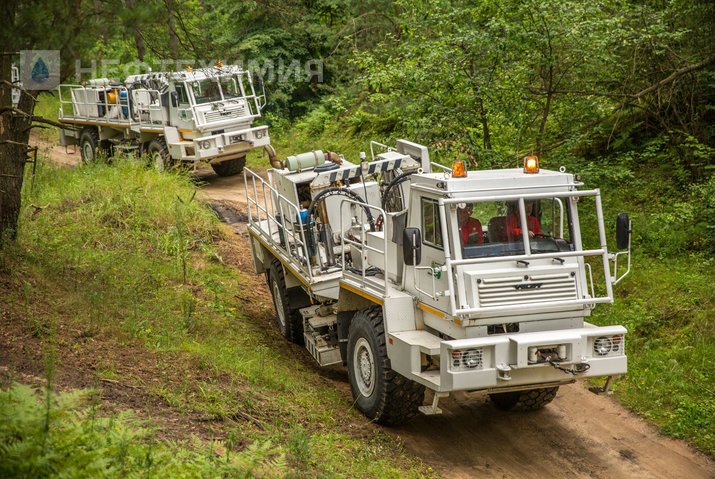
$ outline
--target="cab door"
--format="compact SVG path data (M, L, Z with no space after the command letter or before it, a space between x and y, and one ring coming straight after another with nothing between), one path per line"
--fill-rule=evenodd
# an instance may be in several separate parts
M184 82L176 82L171 85L169 107L170 113L171 125L181 130L194 130L193 112L190 104L189 93Z
M416 296L420 302L445 314L449 311L449 305L447 272L442 269L445 264L444 244L446 240L443 236L442 221L437 198L414 196L410 213L409 225L420 229L422 237L421 258L419 264L412 266L405 266L405 288Z

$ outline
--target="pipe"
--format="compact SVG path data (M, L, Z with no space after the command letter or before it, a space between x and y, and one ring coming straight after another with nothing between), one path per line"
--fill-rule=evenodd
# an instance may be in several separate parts
M275 149L269 144L264 146L264 149L268 155L271 166L276 169L284 169L286 164L282 161L277 159Z

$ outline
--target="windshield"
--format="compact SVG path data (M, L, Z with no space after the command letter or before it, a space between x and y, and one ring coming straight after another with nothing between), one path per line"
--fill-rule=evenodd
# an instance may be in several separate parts
M190 83L197 104L202 104L241 97L242 94L237 82L235 76L225 76L195 81Z
M192 82L191 85L197 105L222 100L222 97L218 82L214 79L206 79Z
M528 239L530 249L533 254L574 250L571 235L571 211L568 198L551 197L534 200L525 200L523 210L518 201L495 201L457 204L457 229L463 258L470 258L517 255L525 254L524 239Z

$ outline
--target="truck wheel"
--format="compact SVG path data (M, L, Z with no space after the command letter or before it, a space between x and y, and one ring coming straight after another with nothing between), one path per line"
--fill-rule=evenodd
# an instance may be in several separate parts
M525 411L534 411L542 408L551 402L556 396L559 387L534 389L532 390L490 394L490 398L497 408L504 410Z
M284 273L281 263L275 258L269 267L268 281L269 287L272 294L274 305L276 312L276 321L282 335L291 342L298 344L304 344L302 319L296 309L292 305L292 296L287 291Z
M164 138L160 136L150 141L146 149L148 155L151 160L151 164L159 171L165 171L171 169L174 164L174 162L170 155Z
M96 162L98 158L98 151L100 144L99 133L96 128L84 128L81 133L80 138L80 150L82 161L87 164Z
M112 143L108 140L100 140L99 133L96 128L88 127L81 132L80 139L80 149L81 157L84 163L92 163L98 160L100 151L108 158L112 157L114 152Z
M347 358L348 375L354 401L360 411L378 423L386 425L397 425L405 422L416 415L418 408L423 403L425 387L402 376L391 369L386 347L382 307L378 306L357 311L349 326Z
M245 165L246 161L246 156L241 157L210 164L217 175L223 177L232 176L241 173Z

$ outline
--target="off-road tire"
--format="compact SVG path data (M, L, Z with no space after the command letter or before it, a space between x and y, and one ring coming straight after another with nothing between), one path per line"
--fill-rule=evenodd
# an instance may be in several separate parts
M532 390L490 394L490 398L497 408L504 410L521 411L534 411L542 408L551 402L556 396L559 387L534 389Z
M146 146L145 150L150 160L150 166L154 166L159 171L168 171L174 166L174 162L169 153L165 138L162 135L151 140Z
M415 416L424 399L425 387L408 379L393 371L387 354L382 307L377 306L358 311L353 317L349 328L347 358L348 375L354 402L358 409L375 422L385 425L400 425Z
M242 172L246 162L246 156L242 156L240 157L211 164L212 168L218 176L225 177L232 176L238 174Z
M290 294L286 286L284 271L280 262L274 258L269 268L267 280L269 288L271 292L276 313L276 322L282 335L291 342L298 344L304 344L302 319L298 311L292 303L293 295Z
M88 127L83 129L80 135L80 152L82 160L86 165L97 161L99 156L98 154L100 147L100 142L99 133L96 128Z
M101 140L97 129L93 127L85 127L80 134L80 150L82 161L87 164L96 162L99 158L99 152L102 152L107 159L114 155L113 146L111 142L107 140Z

